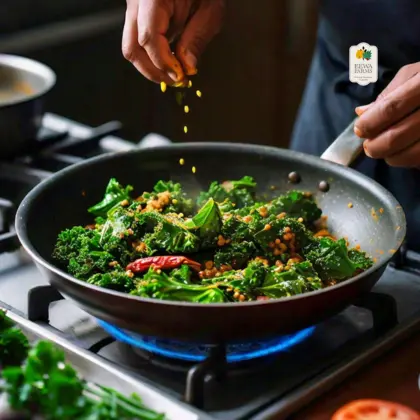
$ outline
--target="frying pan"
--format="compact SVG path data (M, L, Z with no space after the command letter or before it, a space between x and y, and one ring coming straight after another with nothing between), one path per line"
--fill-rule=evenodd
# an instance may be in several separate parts
M264 338L293 332L315 324L341 311L374 286L385 269L387 264L404 239L406 230L404 213L395 198L385 189L369 178L343 165L351 162L360 152L362 141L352 134L352 123L323 155L323 159L293 151L263 146L223 143L191 143L102 155L71 166L55 174L34 188L23 200L17 212L16 226L19 239L40 270L59 291L93 316L124 329L150 336L207 343ZM360 244L361 248L377 259L373 267L349 280L325 289L283 299L240 303L202 304L158 300L138 297L97 287L78 280L55 266L51 254L58 234L63 228L91 223L87 208L101 199L109 177L116 177L121 183L134 185L138 194L151 189L158 179L181 181L191 194L206 188L212 180L240 179L244 175L254 176L263 193L274 184L282 192L292 188L312 191L329 220L329 227L338 236L347 237L351 245ZM178 164L181 157L185 160L185 165ZM192 165L198 169L194 175L191 170Z

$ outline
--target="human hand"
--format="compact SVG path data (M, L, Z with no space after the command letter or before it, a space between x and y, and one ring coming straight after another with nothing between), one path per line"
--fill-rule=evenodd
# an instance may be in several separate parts
M364 149L367 156L377 159L384 159L390 166L407 167L420 167L420 62L402 67L395 77L373 103L356 108L356 112L359 117L354 129L356 136L367 139L364 143Z
M123 56L134 65L137 70L150 80L158 83L163 82L169 85L184 86L187 82L186 76L197 74L197 61L211 39L219 32L223 18L224 6L224 0L127 0L127 5L122 43ZM177 38L174 55L171 50L170 45Z

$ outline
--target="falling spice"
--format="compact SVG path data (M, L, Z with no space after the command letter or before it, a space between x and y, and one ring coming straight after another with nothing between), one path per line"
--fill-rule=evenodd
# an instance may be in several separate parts
M189 106L187 105L184 106L184 111L185 113L189 113Z
M353 208L353 203L349 202L348 204L348 208Z
M184 126L184 133L187 133L188 131L188 127L186 126Z
M167 88L167 87L166 83L162 81L160 84L161 90L163 92L165 92Z
M202 94L200 90L198 90L197 89L196 94L200 99L202 96Z
M196 174L194 173L196 173L196 168L194 165L192 168L192 173Z
M185 161L182 157L179 161L179 163L180 165L184 165Z
M190 79L188 82L188 88L191 88L192 86L192 82Z

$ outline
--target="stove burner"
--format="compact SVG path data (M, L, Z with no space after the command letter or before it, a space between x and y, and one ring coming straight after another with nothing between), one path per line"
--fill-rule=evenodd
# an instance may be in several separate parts
M119 341L126 343L143 350L169 358L193 362L200 362L205 360L209 354L211 345L199 344L168 340L145 336L118 328L104 321L98 320L98 322L108 333ZM242 343L228 344L226 350L228 363L235 363L263 357L287 351L294 346L302 342L314 332L315 327L310 327L296 333L268 340L248 343Z

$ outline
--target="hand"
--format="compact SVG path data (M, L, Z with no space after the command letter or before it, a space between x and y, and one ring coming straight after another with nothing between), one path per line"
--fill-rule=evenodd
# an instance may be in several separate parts
M356 108L359 118L355 125L354 131L359 137L367 139L364 143L365 154L370 157L377 159L385 159L389 165L403 167L420 167L420 62L402 67L394 78L382 93L378 97L376 101L368 105Z
M134 65L138 71L150 80L158 83L163 82L172 85L181 86L187 84L186 76L197 74L197 61L209 42L220 30L224 9L224 0L127 0L127 5L122 44L123 56ZM178 38L174 55L171 50L170 43Z

